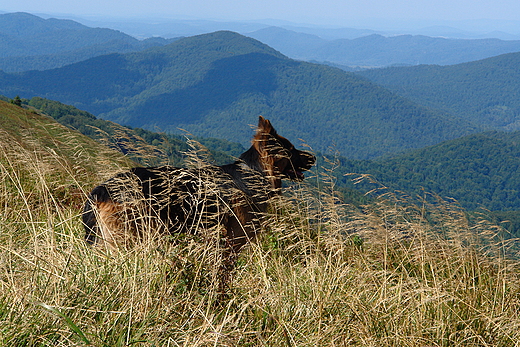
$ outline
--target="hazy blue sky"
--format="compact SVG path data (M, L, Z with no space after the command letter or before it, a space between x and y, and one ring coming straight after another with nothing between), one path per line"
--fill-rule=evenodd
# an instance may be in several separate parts
M368 19L373 22L377 19L415 21L419 24L423 20L431 19L442 20L492 19L497 20L520 20L520 0L182 0L53 0L49 1L35 0L0 0L0 11L10 12L21 11L34 13L71 14L79 16L156 16L182 19L188 17L194 17L207 19L257 20L266 18L309 23L344 25L348 26L349 22L360 23Z

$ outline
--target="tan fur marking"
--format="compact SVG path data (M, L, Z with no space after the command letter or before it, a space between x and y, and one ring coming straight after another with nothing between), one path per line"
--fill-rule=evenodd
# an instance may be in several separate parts
M124 245L125 241L128 237L125 232L124 213L124 208L122 204L111 201L106 202L99 202L96 204L96 208L98 215L99 231L101 235L98 235L104 244L110 248L114 248L118 245Z
M255 230L254 218L259 218L253 215L246 199L243 197L237 197L232 201L233 211L233 217L229 219L228 232L228 237L232 240L234 252L238 253L242 247L254 238L258 230Z

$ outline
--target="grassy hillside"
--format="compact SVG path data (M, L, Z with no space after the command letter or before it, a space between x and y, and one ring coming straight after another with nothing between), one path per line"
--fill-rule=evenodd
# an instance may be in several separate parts
M167 135L163 133L157 133L138 128L131 128L98 118L88 112L80 110L72 106L63 104L59 102L38 97L35 97L29 100L21 99L22 105L54 118L59 123L77 131L121 153L144 166L170 165L179 166L184 166L185 153L191 148L187 142L188 133L184 136ZM208 153L217 164L229 163L246 150L236 143L210 138L193 138L208 148Z
M18 203L25 207L24 213L30 214L41 207L38 203L40 189L48 194L47 198L59 203L68 202L76 204L84 199L85 190L123 168L136 165L119 153L59 124L50 118L0 100L0 129L2 136L0 135L3 194L13 194L18 197ZM5 205L7 215L18 213L9 206Z
M79 165L85 167L84 172L99 172L98 164L91 162L92 158L101 165L107 164L107 170L111 171L114 167L127 166L132 163L121 154L106 147L89 138L58 123L50 117L41 115L33 111L25 109L4 101L0 101L0 116L2 120L0 129L4 135L1 139L4 155L11 155L10 150L16 149L22 151L26 151L44 159L52 159L53 155L57 159L65 159L71 163L75 162ZM83 160L79 152L87 151ZM51 165L59 169L60 165ZM114 162L109 165L109 161Z
M255 124L259 114L271 119L280 131L290 138L304 138L315 150L326 151L332 144L345 156L356 158L372 158L380 155L430 145L476 131L478 127L417 105L363 79L335 68L291 60L258 41L230 32L217 32L179 40L167 46L125 55L116 54L95 58L59 69L46 71L34 71L21 74L0 74L0 92L12 98L18 94L23 97L41 96L74 105L103 118L127 125L155 130L179 132L178 128L185 129L197 136L222 138L248 145L251 137L250 124Z
M174 165L178 165L183 161L182 152L188 150L187 144L179 138L175 138L138 129L128 128L112 122L100 119L85 111L80 110L72 106L63 104L59 102L37 97L35 97L30 100L22 100L22 105L49 116L61 124L78 131L102 144L119 152L143 165L152 166L169 164Z
M77 188L83 200L83 187L128 163L121 156L49 119L12 105L0 103L1 130L0 143L0 207L0 346L77 345L116 346L140 345L229 346L435 346L469 345L507 347L515 345L520 338L520 270L518 262L510 258L513 243L504 243L498 236L503 231L484 220L469 221L463 210L446 203L415 205L388 192L362 211L340 203L330 195L334 189L324 180L321 190L300 186L289 187L284 193L286 198L273 202L266 233L242 254L226 297L217 296L218 234L208 231L198 236L178 235L173 242L158 240L111 252L87 247L83 240L76 199L68 200L65 187Z
M385 185L412 194L422 194L424 190L446 197L454 198L464 207L470 210L484 208L494 211L512 211L520 209L520 201L517 187L520 183L518 173L520 150L520 136L518 132L505 133L499 132L489 132L467 136L395 157L371 161L350 160L344 157L337 157L339 165L336 169L338 180L338 187L347 201L357 205L365 200L360 192L361 186L352 184L350 176L343 176L348 173L370 174ZM36 97L30 100L22 100L23 104L49 115L62 124L77 130L103 144L120 152L142 165L158 165L167 164L183 166L186 152L190 150L185 138L155 133L137 128L128 128L105 120L99 119L88 113L58 102ZM238 144L221 140L204 138L195 138L209 149L209 157L217 163L229 163L245 149Z
M128 52L139 51L151 47L164 45L172 41L157 38L140 41L119 31L102 28L91 28L70 20L64 20L52 18L46 19L27 13L12 13L0 14L0 66L0 70L8 72L52 69L100 55L118 52Z
M520 89L520 53L511 53L474 62L449 66L421 66L401 68L393 68L369 70L360 74L386 87L423 105L442 110L451 114L488 127L503 130L520 130L520 100L518 93Z

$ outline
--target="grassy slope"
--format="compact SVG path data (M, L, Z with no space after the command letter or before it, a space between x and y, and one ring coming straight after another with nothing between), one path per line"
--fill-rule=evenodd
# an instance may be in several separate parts
M29 100L21 100L23 107L34 109L39 113L52 117L59 123L77 131L113 149L122 153L129 158L144 166L154 166L163 165L184 166L184 153L190 149L187 139L189 135L182 136L168 135L161 133L157 133L138 128L129 128L112 122L97 118L93 115L69 105L66 105L56 101L36 97ZM196 139L209 148L212 160L220 164L226 164L231 162L242 153L246 150L238 144L218 139L204 138L206 139Z
M434 192L442 196L454 198L465 208L472 210L482 207L494 211L519 209L520 205L516 188L520 180L516 167L520 165L518 140L520 133L514 132L500 133L496 132L472 135L411 152L407 154L378 161L360 161L341 158L341 167L335 172L341 185L351 187L351 179L343 174L354 172L373 175L379 181L392 188L419 195L424 190ZM168 136L136 128L132 129L112 122L100 119L86 112L58 102L36 97L23 103L42 111L62 124L72 128L112 148L122 152L128 157L142 165L149 166L168 164L178 166L184 165L184 155L190 148L185 139L172 135ZM214 139L196 139L210 149L214 161L224 164L234 160L228 155L224 155L221 151L238 157L244 150L240 145ZM349 196L345 197L348 202L359 201L359 193L353 196L354 191L349 189ZM358 191L362 188L356 185ZM511 217L505 218L511 221Z
M0 202L2 210L2 222L0 226L2 237L10 237L14 231L39 230L39 225L47 223L53 224L57 220L64 219L58 223L70 223L78 225L78 216L87 193L95 184L128 167L136 165L119 153L57 123L52 119L0 100L0 169L2 182L0 193Z
M7 175L12 179L16 179L21 184L31 181L37 181L34 170L42 174L41 180L51 179L60 185L68 184L80 189L84 188L84 184L92 184L121 168L131 166L131 162L120 154L84 136L57 123L53 119L2 101L0 101L0 121L2 135L0 139L3 170L20 170ZM66 183L61 180L65 177L70 180L70 175L74 175L76 183L71 180ZM50 192L56 193L60 191L59 187L48 187Z
M270 213L268 231L242 255L227 297L217 300L214 270L218 264L214 234L208 233L197 237L183 235L174 243L155 241L109 254L85 246L78 217L78 206L67 201L63 187L71 187L79 192L112 171L128 165L121 157L45 118L5 103L0 103L1 130L0 247L0 346L40 345L151 346L345 346L514 346L520 338L520 287L518 264L505 258L506 245L493 235L500 230L486 222L470 223L462 210L445 203L416 206L389 193L361 211L340 204L330 196L331 187L325 180L320 191L302 186L289 187L285 193L291 200L275 201Z

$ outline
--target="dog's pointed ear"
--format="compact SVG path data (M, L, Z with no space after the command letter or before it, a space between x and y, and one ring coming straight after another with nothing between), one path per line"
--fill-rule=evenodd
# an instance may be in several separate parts
M276 133L276 132L272 125L270 121L266 119L262 116L259 116L258 130L257 133L260 134L262 133L267 134L271 134Z
M252 146L256 151L260 158L260 164L265 174L269 179L273 188L277 189L281 187L281 177L274 164L277 157L277 153L279 148L276 144L275 136L278 136L270 121L259 115L259 120L257 132L252 141Z

